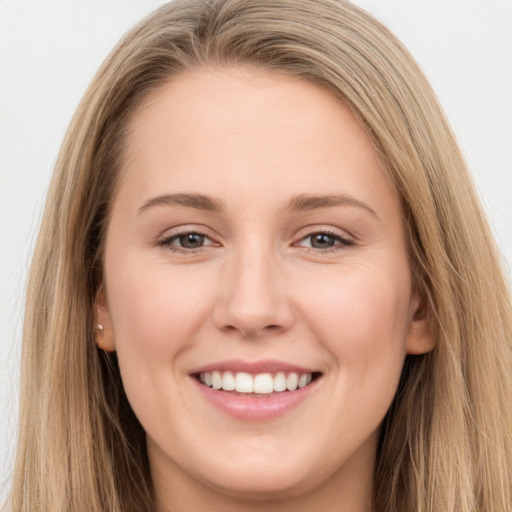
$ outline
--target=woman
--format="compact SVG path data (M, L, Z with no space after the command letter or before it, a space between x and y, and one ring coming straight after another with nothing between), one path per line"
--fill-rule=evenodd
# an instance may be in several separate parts
M50 192L29 282L23 361L21 428L11 505L14 510L279 510L468 511L508 510L511 503L511 305L494 245L457 146L430 88L408 53L380 23L349 3L330 1L182 1L164 6L128 34L103 65L81 103L63 145Z

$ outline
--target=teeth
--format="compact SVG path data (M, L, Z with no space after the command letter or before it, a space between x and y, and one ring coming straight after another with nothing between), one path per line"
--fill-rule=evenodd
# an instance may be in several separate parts
M274 378L273 388L275 392L281 392L286 390L286 377L284 373L282 372L278 372Z
M287 378L286 383L286 388L290 391L296 390L297 389L299 377L297 373L290 373Z
M216 390L221 389L225 391L234 391L241 393L269 394L273 392L295 391L308 385L312 380L312 373L299 374L295 372L291 372L287 374L283 372L279 372L274 375L267 373L263 373L254 375L244 372L238 372L234 374L230 371L222 372L218 371L200 373L199 379L203 384Z
M258 394L266 394L274 392L274 382L272 377L268 372L263 374L259 374L255 376L254 381L254 392Z
M243 393L252 393L254 390L254 385L252 376L250 374L243 372L237 372L235 378L235 391Z
M301 388L305 387L306 386L308 382L307 381L307 376L306 374L302 374L299 378L298 383L298 387Z
M213 371L212 374L212 385L213 389L220 389L222 385L222 377L219 371Z
M228 371L223 373L222 380L222 389L227 391L231 391L235 389L235 378L231 372Z

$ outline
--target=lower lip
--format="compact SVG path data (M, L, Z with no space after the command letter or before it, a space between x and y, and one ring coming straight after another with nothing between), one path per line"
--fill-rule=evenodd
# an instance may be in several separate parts
M213 389L201 383L196 379L192 377L193 381L204 398L224 412L238 419L247 420L264 420L274 418L283 415L304 401L317 386L320 378L313 381L305 387L292 391L287 391L278 393L265 397L255 397L236 395L226 391Z

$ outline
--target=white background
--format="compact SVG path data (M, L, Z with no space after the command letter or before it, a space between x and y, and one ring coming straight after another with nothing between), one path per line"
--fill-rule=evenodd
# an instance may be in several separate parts
M16 426L21 328L26 273L48 182L62 138L78 101L100 63L120 37L131 25L163 2L158 0L0 0L0 502L3 483L8 481L12 460ZM439 96L458 137L473 173L500 246L509 266L512 266L512 0L358 0L357 3L375 14L398 35L421 64Z

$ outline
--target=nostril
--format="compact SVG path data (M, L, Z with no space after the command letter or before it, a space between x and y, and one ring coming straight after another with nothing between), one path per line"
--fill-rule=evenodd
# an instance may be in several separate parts
M282 328L282 326L275 324L266 325L260 329L248 327L244 328L240 326L228 324L221 329L227 332L231 332L235 331L240 332L244 336L252 338L253 337L257 337L265 333L269 334L279 332Z

